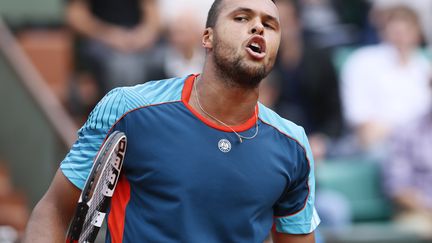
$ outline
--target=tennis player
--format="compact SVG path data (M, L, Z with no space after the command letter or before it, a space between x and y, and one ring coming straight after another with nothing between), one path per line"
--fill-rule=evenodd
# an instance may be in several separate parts
M142 85L114 89L101 100L78 133L78 139L62 163L48 191L34 210L25 237L25 242L62 242L77 201L91 167L93 159L107 136L113 131L118 130L124 132L129 140L121 177L113 197L110 212L107 217L108 227L106 242L155 242L216 243L263 242L271 230L275 243L314 243L314 231L320 221L314 207L315 180L313 160L306 136L302 128L282 118L258 102L258 87L260 82L271 71L278 50L281 34L277 6L270 0L216 0L209 12L207 26L202 37L202 44L206 51L206 59L202 74L151 82Z

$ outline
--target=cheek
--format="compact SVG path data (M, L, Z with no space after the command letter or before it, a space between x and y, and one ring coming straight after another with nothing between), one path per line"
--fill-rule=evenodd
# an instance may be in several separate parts
M274 35L273 37L272 35L270 39L269 37L268 46L269 54L272 56L277 54L280 44L280 35Z
M412 43L416 44L421 42L421 36L418 31L417 31L413 28L414 29L410 29L408 34L406 35L409 37L407 37L410 43Z
M235 46L235 44L233 42L233 37L228 33L221 31L219 35L215 39L215 46L218 46L220 52L221 51L225 52L229 49L231 53L232 51L232 50Z
M233 42L237 40L240 40L241 36L241 32L234 26L232 26L228 24L227 24L223 26L218 33L218 35L222 41L229 42Z

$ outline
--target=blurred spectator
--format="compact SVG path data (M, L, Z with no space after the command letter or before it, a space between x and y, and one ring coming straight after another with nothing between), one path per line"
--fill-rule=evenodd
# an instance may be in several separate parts
M158 3L161 20L164 32L164 38L165 42L162 43L153 51L150 76L152 80L169 78L188 75L188 74L201 72L204 61L205 54L201 44L201 37L205 27L205 22L207 17L207 13L214 0L180 0L176 1L168 0L159 0Z
M152 66L150 76L151 80L176 77L188 75L193 73L197 73L201 72L204 61L205 54L201 44L201 37L204 23L196 16L189 13L196 12L194 7L183 7L177 11L177 14L173 14L167 21L166 32L167 42L160 45L154 52L152 59Z
M331 53L329 49L319 49L309 46L303 41L301 24L296 7L292 0L280 0L276 2L280 12L282 31L282 39L278 59L273 72L272 77L280 81L279 98L275 105L275 110L284 117L294 122L303 126L308 134L313 150L319 151L319 154L314 154L318 160L326 153L326 137L335 138L341 133L342 125L338 82L336 72L331 61Z
M362 148L376 153L394 127L408 122L425 113L429 106L430 95L427 88L431 70L429 61L420 49L421 39L421 29L415 12L406 6L396 6L386 9L383 27L381 31L383 42L377 45L362 48L349 57L342 71L342 97L344 105L344 115L350 126L354 129Z
M0 242L8 243L9 242L16 242L20 237L23 233L29 216L29 211L27 207L25 198L22 193L16 191L12 184L10 175L8 170L6 166L6 162L0 160Z
M259 102L260 102L264 105L269 108L274 109L277 101L279 99L280 91L280 87L279 80L275 79L273 75L268 75L265 79L261 81L259 89Z
M397 130L391 140L391 151L383 169L386 189L389 195L394 201L399 210L396 218L403 228L413 230L428 237L432 237L432 149L432 109L430 109L428 114L414 122Z
M371 25L369 16L372 4L367 0L352 0L348 1L344 0L331 0L334 8L338 14L341 23L348 32L350 36L351 44L358 44L362 45L367 44L376 44L378 41L376 32Z
M147 81L147 67L151 59L148 52L159 38L160 23L157 8L156 0L69 0L66 13L68 24L83 38L78 51L82 62L85 62L96 80L100 88L100 95L104 95L108 91L113 88L118 86L131 85Z
M374 10L379 12L388 8L392 6L400 5L404 5L409 7L413 9L417 14L422 27L422 30L425 36L424 36L429 45L432 45L432 30L431 26L432 20L432 0L370 0L374 6Z
M77 72L73 81L74 82L70 85L69 94L69 98L68 107L74 118L76 123L80 125L84 123L87 119L88 114L89 114L99 99L100 91L91 74L85 72L83 73Z
M342 232L352 225L352 210L351 205L349 201L346 196L339 192L335 190L331 189L320 189L318 186L316 196L316 208L322 220L322 226L325 227L329 231L336 233Z
M173 20L180 15L188 13L189 15L193 16L200 31L204 31L205 26L205 22L207 18L207 14L214 0L175 0L177 1L169 0L158 0L159 10L161 18L162 23L166 26L168 26L173 23Z
M341 113L338 82L336 71L331 61L331 50L308 45L303 39L301 20L298 15L298 9L293 0L277 0L276 3L279 9L282 31L282 36L278 59L273 72L260 86L260 100L266 105L274 108L280 115L304 127L307 133L314 157L318 166L327 155L330 141L337 139L342 132L343 127ZM317 208L324 224L328 229L337 231L350 224L351 220L350 209L344 197L335 191L321 191L317 186Z
M357 24L362 21L352 18L356 15L362 16L367 14L367 4L362 0L352 0L348 1L338 0L297 0L299 10L299 15L303 24L306 40L313 46L321 48L326 47L332 47L349 44L358 43L360 36L360 31ZM350 12L350 18L342 11L355 10Z
M176 77L188 75L194 73L201 72L204 61L204 49L201 45L201 37L203 29L199 23L199 19L189 13L193 11L180 11L182 12L172 19L168 27L168 37L170 45L165 51L165 61L164 70L168 77Z

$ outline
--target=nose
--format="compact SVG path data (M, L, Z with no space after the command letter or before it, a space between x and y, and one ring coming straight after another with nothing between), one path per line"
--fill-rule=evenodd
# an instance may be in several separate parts
M263 25L260 21L256 21L258 22L254 23L253 27L251 28L251 32L252 34L263 35L264 33L264 29L265 29Z

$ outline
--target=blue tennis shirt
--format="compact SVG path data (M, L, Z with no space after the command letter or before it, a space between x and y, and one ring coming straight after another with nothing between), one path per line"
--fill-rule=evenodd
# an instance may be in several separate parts
M282 118L261 104L257 104L258 120L255 115L242 125L233 128L244 136L252 136L256 131L255 123L259 125L259 132L255 138L239 142L239 137L228 128L218 125L200 115L188 104L196 74L188 77L149 82L141 85L114 89L103 98L91 113L86 123L78 132L79 137L61 165L62 173L81 190L91 169L93 159L108 135L115 130L123 131L129 139L122 174L113 197L108 219L107 242L157 242L216 243L263 242L273 225L276 231L294 234L312 233L320 221L314 207L315 178L313 158L304 130L300 127Z

